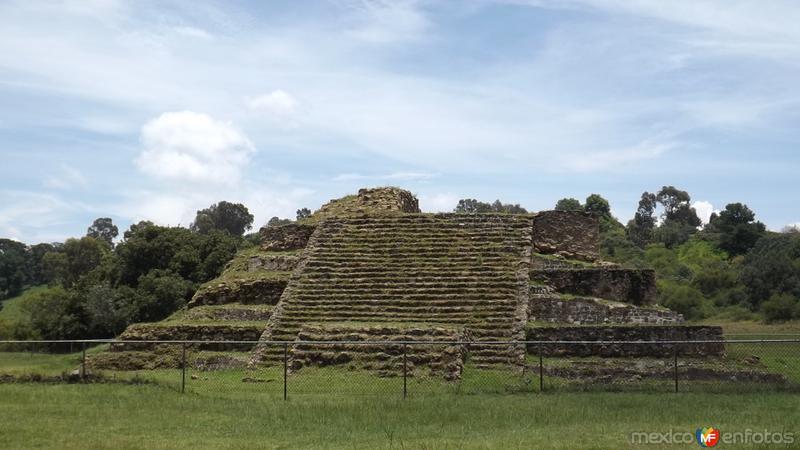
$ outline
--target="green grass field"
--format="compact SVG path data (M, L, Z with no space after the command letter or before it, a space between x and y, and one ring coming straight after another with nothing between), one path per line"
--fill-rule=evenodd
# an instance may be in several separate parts
M323 398L298 396L285 401L273 397L219 398L180 393L157 386L0 384L4 420L0 421L0 448L435 448L629 448L630 432L692 432L700 426L713 426L729 431L760 430L800 432L800 415L797 396L772 393L731 395L697 394L595 393L561 393L526 395L437 396L404 400L399 398L336 396Z
M439 378L415 377L408 379L408 399L403 399L402 377L381 378L369 373L338 368L307 368L289 377L287 402L283 400L283 368L237 369L205 372L189 369L185 394L180 394L181 372L175 368L135 372L103 372L112 382L91 384L0 383L0 448L436 448L636 448L629 442L631 432L694 432L695 428L713 426L729 432L751 430L796 433L800 443L800 393L762 386L733 383L681 381L681 393L674 393L671 380L651 380L620 387L620 392L607 392L616 386L585 386L575 389L563 380L545 376L545 392L538 392L538 375L468 369L461 383L446 383ZM57 354L0 351L0 374L53 376L72 372L79 366L80 352ZM756 354L766 370L785 374L791 382L800 383L800 345L741 344L726 351L737 363ZM727 335L744 338L774 338L800 331L798 324L768 325L751 322L723 323ZM570 364L566 359L545 358L546 366ZM88 349L88 356L104 351L107 345ZM125 384L132 380L145 380L150 384ZM724 448L750 448L728 445Z

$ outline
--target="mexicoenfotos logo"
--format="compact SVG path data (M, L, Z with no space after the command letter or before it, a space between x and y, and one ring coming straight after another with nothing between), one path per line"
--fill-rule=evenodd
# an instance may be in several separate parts
M748 428L742 431L727 431L723 433L718 427L698 428L694 434L688 431L671 429L664 432L644 432L640 431L632 432L629 437L629 442L635 445L674 445L678 444L689 445L695 442L702 447L714 447L721 442L724 446L729 444L742 445L761 445L765 444L788 445L794 444L797 439L794 432L786 431L755 430Z
M716 446L720 439L721 434L719 429L712 427L708 427L706 428L698 428L695 433L696 440L701 447L712 447Z

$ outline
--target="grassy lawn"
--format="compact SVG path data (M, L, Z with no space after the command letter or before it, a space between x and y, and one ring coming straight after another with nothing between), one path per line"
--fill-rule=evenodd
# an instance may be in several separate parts
M795 433L800 443L800 394L733 382L730 389L718 390L723 383L681 382L681 393L673 393L671 380L642 381L619 392L604 392L602 385L579 393L558 379L545 377L546 393L538 392L538 375L467 368L463 383L447 383L438 378L419 376L408 379L408 399L402 400L403 379L338 368L306 368L289 376L289 401L283 401L283 373L280 367L254 370L236 369L207 372L189 369L185 394L180 394L180 370L166 369L135 372L103 372L116 380L145 379L158 384L86 384L0 383L0 448L454 448L635 448L629 441L631 432L667 432L694 433L695 428L713 426L729 432L751 430ZM800 345L730 344L727 358L746 369L745 360L757 354L764 369L785 375L800 384ZM58 354L0 352L0 373L56 375L74 370L79 365L80 353ZM727 332L746 333L768 336L800 329L795 322L778 326L739 322L723 325ZM545 358L547 367L571 362L565 359ZM89 356L107 349L105 345L87 350ZM723 448L749 448L727 445Z
M710 319L699 324L708 325L718 325L722 326L725 336L729 338L746 339L752 338L757 339L763 338L770 339L800 338L800 321L795 320L782 323L768 324L762 322L750 321L722 321Z
M697 427L712 425L728 431L760 430L800 432L800 411L797 396L772 393L730 395L698 394L594 393L559 393L527 395L491 395L439 396L403 400L399 398L336 396L322 398L297 396L286 402L270 396L208 397L197 394L183 394L157 386L0 384L4 420L0 421L0 448L456 448L627 448L631 431L664 432L672 430L693 433Z
M10 298L2 301L2 309L0 309L0 320L8 321L9 323L22 321L26 319L27 313L23 310L22 306L26 299L39 292L46 290L48 286L37 286L26 289L23 293L16 297Z

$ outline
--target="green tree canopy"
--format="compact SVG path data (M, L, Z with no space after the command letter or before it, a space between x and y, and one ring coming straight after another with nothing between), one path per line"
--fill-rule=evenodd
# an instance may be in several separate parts
M205 209L197 211L196 217L190 228L194 231L204 234L208 234L213 230L222 230L239 237L252 227L254 217L243 204L222 201Z
M311 215L311 213L310 209L306 208L301 208L296 211L296 218L297 220L301 220L307 218Z
M719 233L719 247L727 252L732 256L741 255L747 253L766 232L766 228L763 223L755 221L755 213L748 207L740 202L726 205L725 209L710 221L708 228L710 231Z
M28 258L26 245L20 242L9 239L0 239L0 300L18 295L22 290L28 280L27 267Z
M168 270L186 279L196 283L202 283L218 275L224 266L235 254L238 240L226 231L212 230L205 234L199 234L180 227L165 227L141 222L132 226L125 234L125 240L117 245L116 253L120 260L120 277L123 284L136 287L140 277L155 269Z
M268 227L272 227L286 225L293 223L293 221L289 219L282 219L276 216L270 218L267 223L266 226Z
M749 297L753 310L757 309L761 304L775 295L788 294L800 299L800 236L791 234L767 234L759 240L745 257L740 278L744 285Z
M497 212L511 214L523 214L527 213L527 210L518 204L504 204L499 199L492 203L481 202L475 199L460 199L453 212L470 214L477 213L484 213Z
M111 218L97 218L87 230L87 236L103 241L108 243L109 246L113 246L113 239L118 236L118 229L116 225L114 225Z
M656 195L648 192L643 192L640 198L637 209L633 219L629 222L626 228L626 234L633 243L639 247L643 248L652 241L656 222L655 212L657 205Z
M560 211L572 211L579 210L577 211L583 210L583 206L580 201L574 198L561 198L556 204L554 209Z

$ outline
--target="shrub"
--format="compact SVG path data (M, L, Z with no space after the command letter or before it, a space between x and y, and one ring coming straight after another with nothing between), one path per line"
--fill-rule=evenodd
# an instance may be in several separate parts
M789 294L775 294L763 303L761 308L765 321L770 322L780 322L787 321L797 316L798 308L798 300Z

